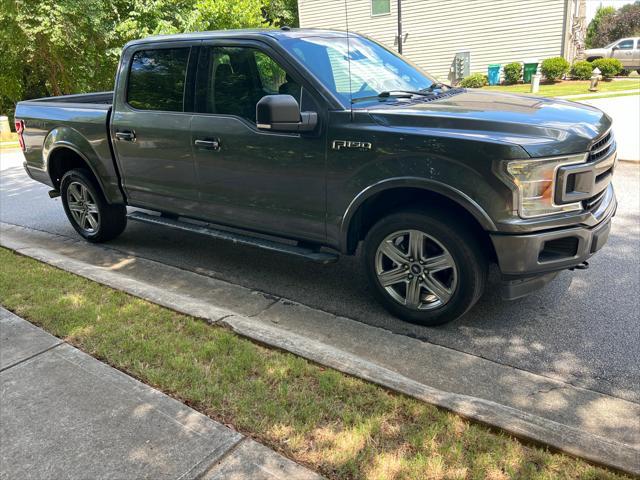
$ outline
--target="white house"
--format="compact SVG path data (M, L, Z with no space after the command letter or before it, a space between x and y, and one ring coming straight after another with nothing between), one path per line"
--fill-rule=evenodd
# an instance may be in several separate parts
M444 80L453 78L454 59L458 53L468 52L470 72L486 72L489 64L504 64L516 61L540 60L555 56L563 56L571 62L584 47L586 0L298 0L300 24L303 28L347 29L364 34L402 53L425 70Z

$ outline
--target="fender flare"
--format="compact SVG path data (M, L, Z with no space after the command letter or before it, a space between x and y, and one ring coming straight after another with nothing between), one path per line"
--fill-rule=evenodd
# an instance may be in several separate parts
M61 132L57 127L48 133L43 143L42 157L44 170L55 186L55 182L50 169L50 160L53 154L62 149L71 150L83 161L92 173L108 203L111 203L107 197L104 184L100 176L86 154L81 151L75 143L65 139L63 135L66 132ZM60 135L60 139L55 138Z
M386 179L368 186L359 192L346 209L340 225L340 239L342 250L346 251L348 243L349 228L354 217L359 209L365 201L382 192L398 188L415 188L439 194L456 203L475 218L485 231L497 231L496 225L483 208L474 200L462 191L436 180L417 177L397 177Z

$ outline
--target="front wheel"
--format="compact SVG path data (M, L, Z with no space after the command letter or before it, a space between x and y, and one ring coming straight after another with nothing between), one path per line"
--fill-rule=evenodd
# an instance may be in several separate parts
M102 192L90 172L84 169L73 169L64 174L61 180L61 197L65 212L71 224L78 233L87 240L94 243L105 242L117 237L126 228L126 207L122 205L108 204Z
M400 318L413 323L430 326L438 325L452 321L464 314L474 305L483 293L487 275L487 261L479 246L478 240L472 231L435 213L423 212L401 212L385 217L372 227L365 239L363 257L366 274L375 296L386 309Z

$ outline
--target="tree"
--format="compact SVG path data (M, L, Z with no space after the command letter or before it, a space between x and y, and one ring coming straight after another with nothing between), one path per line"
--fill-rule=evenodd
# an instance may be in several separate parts
M263 16L268 24L275 27L287 26L292 27L299 27L299 17L297 0L267 0L262 9Z
M16 102L28 98L112 89L121 48L127 41L152 35L235 28L298 26L297 0L0 0L0 113L11 115Z
M149 35L236 28L266 27L266 22L262 14L263 1L256 0L135 0L128 3L129 7L128 11L123 13L121 23L117 26L117 31L122 41L145 37Z
M605 7L601 5L597 10L594 17L588 25L585 41L586 48L595 48L604 46L607 43L602 43L598 37L598 29L604 18L615 16L616 9L611 6Z
M625 37L640 36L640 0L636 0L634 3L625 5L616 11L613 7L599 7L594 18L590 23L587 30L586 43L587 48L601 47Z
M59 1L23 0L17 1L3 0L0 13L0 106L3 110L11 110L15 102L21 99L47 95L56 95L86 91L90 89L108 89L112 87L117 56L109 52L118 40L114 32L118 19L118 13L109 0L67 0Z
M603 18L598 27L597 34L598 39L605 45L625 37L640 36L640 0L632 4L628 4L619 9L614 15Z

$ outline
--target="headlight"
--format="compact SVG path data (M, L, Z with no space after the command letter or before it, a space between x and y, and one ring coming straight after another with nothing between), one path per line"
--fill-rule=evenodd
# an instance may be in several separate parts
M506 165L506 169L509 179L516 187L518 202L518 213L523 218L528 218L564 212L581 210L582 206L580 202L570 204L558 205L554 203L557 175L557 169L562 166L570 164L577 164L586 162L587 154L582 154L568 157L558 157L550 159L537 159L510 161Z

